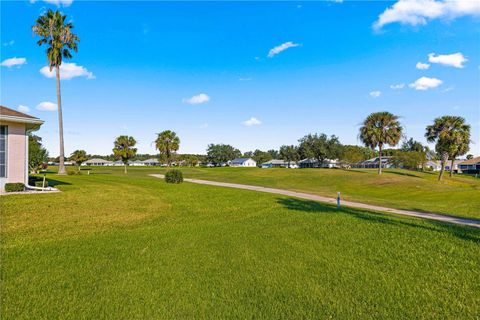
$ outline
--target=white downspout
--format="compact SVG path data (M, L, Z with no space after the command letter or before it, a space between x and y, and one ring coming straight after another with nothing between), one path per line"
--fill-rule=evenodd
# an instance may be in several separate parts
M58 191L58 189L50 187L44 188L40 187L32 186L29 185L29 170L28 166L29 142L28 131L26 128L25 133L25 172L24 170L25 178L25 187L26 189L44 191Z

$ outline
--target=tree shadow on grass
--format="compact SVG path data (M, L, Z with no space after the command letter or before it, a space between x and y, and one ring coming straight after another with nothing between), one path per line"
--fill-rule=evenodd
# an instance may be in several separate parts
M50 187L54 187L60 185L70 185L72 184L64 181L53 179L47 177L48 184ZM42 181L41 178L40 180L36 180L38 181Z
M310 200L305 200L293 198L278 198L276 202L290 210L301 211L310 213L333 214L346 214L362 220L395 226L403 226L417 228L437 232L447 232L461 239L475 242L480 244L480 230L473 227L455 225L453 224L430 220L422 220L428 224L424 226L420 223L407 222L408 217L405 218L381 213L371 212L345 207L338 209L333 205L325 204Z
M386 171L382 171L386 173L398 175L411 177L416 178L423 178L419 176L411 173L396 171L392 171L384 170Z

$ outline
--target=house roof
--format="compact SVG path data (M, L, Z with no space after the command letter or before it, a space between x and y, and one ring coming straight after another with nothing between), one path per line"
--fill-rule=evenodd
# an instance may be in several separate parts
M273 159L271 160L270 160L266 162L262 163L263 164L278 164L280 165L285 164L287 163L283 160L277 159Z
M318 160L313 158L307 158L299 161L299 163L303 163L302 164L306 163L310 163L314 164L318 162ZM336 159L332 160L333 159L324 159L324 163L336 163L337 161Z
M240 164L246 162L248 160L250 160L255 161L251 158L238 158L234 159L230 162L236 164Z
M0 106L0 115L3 116L11 116L25 118L36 119L41 120L37 118L21 112L8 108L4 106Z
M12 109L8 108L4 106L0 106L0 121L6 121L11 122L22 123L27 124L27 128L30 129L37 129L41 126L40 125L44 123L44 121L40 119Z
M154 163L159 163L159 160L158 160L154 158L152 158L142 161L145 163L152 163L156 162Z
M477 157L464 161L458 164L463 165L469 165L476 164L480 162L480 156L478 157Z
M376 158L373 158L359 162L360 164L364 164L377 163L379 162L379 157L374 157ZM390 156L383 156L382 159L382 163L384 163L389 162L392 157Z
M97 158L92 158L94 159L90 159L84 162L85 163L109 163L113 162L108 160Z

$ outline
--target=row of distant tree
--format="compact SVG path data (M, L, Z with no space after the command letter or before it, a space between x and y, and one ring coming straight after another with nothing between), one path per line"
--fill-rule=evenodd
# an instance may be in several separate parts
M413 139L406 140L399 117L387 112L380 112L369 115L365 120L359 130L359 138L365 146L342 145L336 135L316 134L309 134L299 139L297 145L283 145L277 150L256 150L243 153L233 146L226 144L209 144L206 151L206 155L182 154L177 154L180 144L180 139L174 131L166 130L158 134L154 143L159 155L137 154L136 141L132 136L119 136L115 141L111 156L90 156L83 150L76 150L71 154L69 159L79 165L90 158L99 157L109 160L123 160L126 173L128 161L139 159L158 158L160 162L170 165L173 161L192 166L207 162L217 166L239 157L249 157L254 159L259 165L272 159L282 159L289 163L308 158L312 158L322 164L328 159L337 159L344 164L351 164L375 157L380 157L380 162L383 156L391 156L391 162L396 166L416 170L425 168L425 163L429 160L440 159L442 166L438 179L442 179L446 162L450 159L453 167L453 162L457 157L465 155L469 151L470 135L470 127L462 117L452 116L445 116L435 119L432 125L427 126L425 136L429 142L435 142L435 150L431 150ZM41 145L41 138L31 135L30 142L31 171L35 171L48 155L47 151ZM396 147L403 138L403 142L400 149L386 148L387 147ZM379 166L379 175L383 167Z

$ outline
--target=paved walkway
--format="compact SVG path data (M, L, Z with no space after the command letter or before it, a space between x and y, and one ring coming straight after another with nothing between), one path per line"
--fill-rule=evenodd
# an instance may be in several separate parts
M348 201L341 201L341 205L344 206L365 209L375 211L385 212L408 216L445 222L461 225L463 225L480 228L480 220L454 217L432 213L428 213L397 209ZM194 179L184 179L184 181L192 183L225 187L243 189L269 193L277 194L316 201L333 204L336 204L337 199L326 197L281 189L271 188L241 184L220 182ZM151 174L149 175L158 178L164 178L164 175L160 174Z

